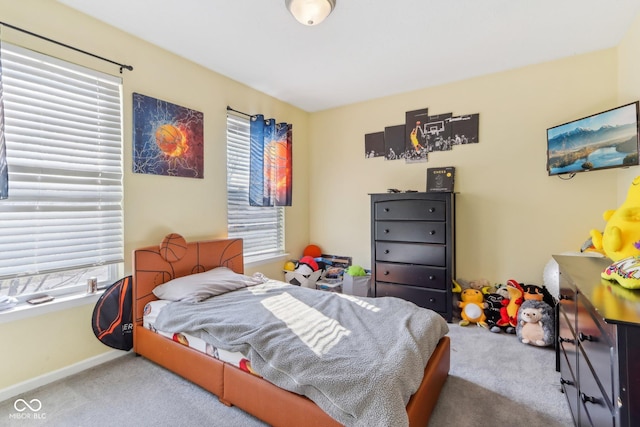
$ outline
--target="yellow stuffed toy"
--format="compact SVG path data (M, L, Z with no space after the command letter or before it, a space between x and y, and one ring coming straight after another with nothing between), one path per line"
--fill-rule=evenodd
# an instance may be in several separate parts
M461 301L458 303L458 307L461 308L461 319L459 323L460 326L466 326L471 323L475 323L480 326L487 328L486 317L484 310L488 305L484 302L484 295L481 290L473 289L464 289L454 280L453 292L460 292Z
M603 217L607 223L603 233L597 230L591 230L590 234L595 250L602 252L613 261L617 261L632 256L640 256L640 176L633 179L633 181L628 191L626 199L618 209L605 211Z

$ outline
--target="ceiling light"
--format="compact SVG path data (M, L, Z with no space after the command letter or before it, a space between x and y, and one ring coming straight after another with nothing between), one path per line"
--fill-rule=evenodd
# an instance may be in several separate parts
M316 25L320 23L331 13L335 6L337 0L285 0L286 7L295 18L302 24L310 26Z

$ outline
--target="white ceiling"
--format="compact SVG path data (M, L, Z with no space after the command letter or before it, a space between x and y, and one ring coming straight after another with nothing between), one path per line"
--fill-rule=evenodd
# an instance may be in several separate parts
M62 3L219 73L309 112L313 112L367 100L616 46L640 12L640 0L338 0L334 12L319 26L305 27L290 15L281 0L57 0Z

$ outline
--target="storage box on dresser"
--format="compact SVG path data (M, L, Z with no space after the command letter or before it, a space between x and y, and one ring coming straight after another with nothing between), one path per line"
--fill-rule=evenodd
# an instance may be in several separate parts
M449 323L452 319L452 279L455 274L455 202L455 193L435 192L389 193L371 195L372 245L372 282L374 297L393 296L411 301L420 306L431 309L441 314Z
M558 308L557 355L562 387L567 399L576 426L614 426L631 427L640 425L640 291L630 291L615 283L600 279L600 274L612 261L606 258L599 258L579 256L554 256L560 267L560 291Z

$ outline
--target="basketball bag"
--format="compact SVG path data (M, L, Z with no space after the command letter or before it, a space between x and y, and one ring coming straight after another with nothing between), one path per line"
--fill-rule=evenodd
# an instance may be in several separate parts
M132 291L132 275L119 280L108 287L100 297L93 311L92 320L92 326L94 334L103 344L116 349L128 351L133 347L133 332Z

